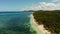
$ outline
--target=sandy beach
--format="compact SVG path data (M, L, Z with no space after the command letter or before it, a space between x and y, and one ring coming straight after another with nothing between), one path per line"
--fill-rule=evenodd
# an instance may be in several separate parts
M38 25L36 21L37 20L35 20L33 15L31 15L32 17L32 19L31 19L36 28L40 31L38 32L41 32L41 34L50 34L52 33L47 30L45 30L43 23L42 25Z

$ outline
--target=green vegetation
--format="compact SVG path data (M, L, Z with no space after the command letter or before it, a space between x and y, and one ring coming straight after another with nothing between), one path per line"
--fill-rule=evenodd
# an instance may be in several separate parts
M40 26L40 24L44 24L44 27L48 30L52 32L51 34L60 34L60 10L50 11L41 11L43 10L34 12L33 16L34 14L34 17L38 23Z

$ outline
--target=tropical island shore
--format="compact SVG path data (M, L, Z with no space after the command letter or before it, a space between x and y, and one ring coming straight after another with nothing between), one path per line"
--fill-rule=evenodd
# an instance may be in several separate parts
M60 10L57 10L53 11L38 11L34 12L32 16L32 20L33 22L40 31L42 34L60 34Z
M47 29L46 31L43 24L39 25L37 24L36 19L35 21L33 14L32 16L31 14L33 23L36 27L41 33L42 34L51 34L51 31L50 33Z

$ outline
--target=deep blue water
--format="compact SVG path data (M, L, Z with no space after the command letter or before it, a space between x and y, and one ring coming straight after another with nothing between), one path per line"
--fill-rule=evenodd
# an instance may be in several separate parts
M34 33L30 31L30 15L34 12L0 12L0 34L31 34ZM35 32L35 31L34 30L34 32Z

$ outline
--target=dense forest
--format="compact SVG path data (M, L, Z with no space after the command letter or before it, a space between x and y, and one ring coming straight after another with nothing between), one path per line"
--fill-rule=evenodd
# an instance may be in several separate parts
M51 31L51 34L60 34L60 10L49 11L45 11L39 10L41 11L37 11L33 13L34 17L38 23L40 26L40 24L44 24L45 29Z

